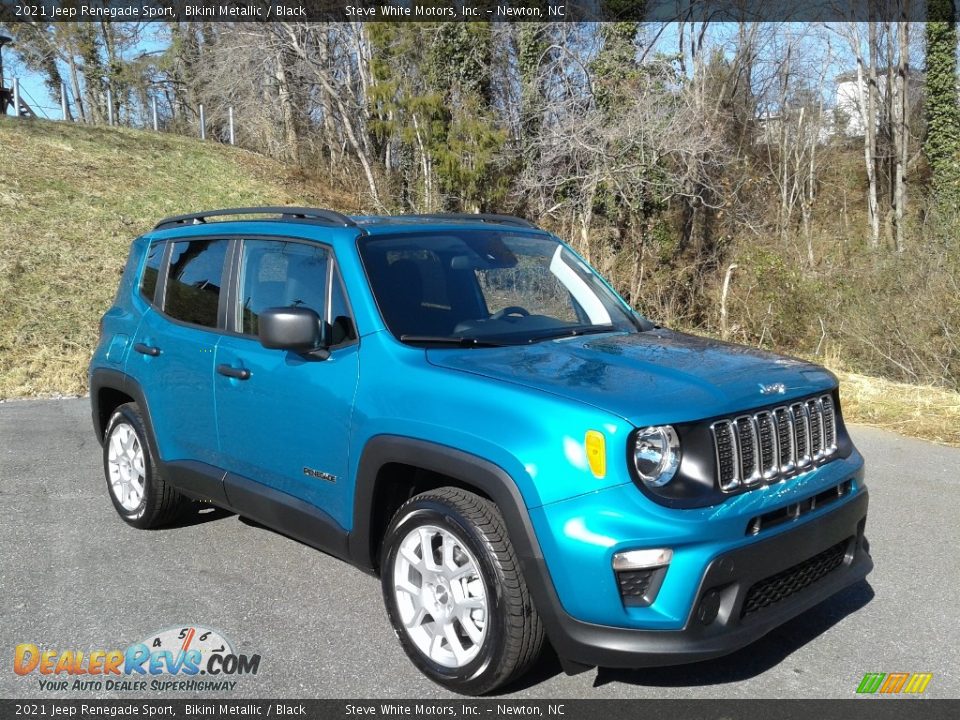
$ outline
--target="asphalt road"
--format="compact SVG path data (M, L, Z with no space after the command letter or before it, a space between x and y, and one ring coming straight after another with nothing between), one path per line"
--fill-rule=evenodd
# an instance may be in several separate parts
M11 670L15 644L32 641L44 649L121 649L163 628L198 624L221 630L239 652L263 656L259 674L241 678L229 697L272 698L444 698L448 693L419 674L404 656L386 618L377 581L326 555L229 514L207 513L180 527L150 532L130 528L114 514L102 476L99 447L92 434L87 399L0 402L0 589L0 697L135 697L151 693L49 693L40 691L36 674L19 678ZM871 509L867 527L877 568L867 580L787 624L750 647L719 660L680 667L634 671L592 671L568 678L549 657L534 674L508 692L514 698L747 697L850 698L864 672L934 672L927 695L960 698L960 623L957 619L960 534L960 449L946 448L868 428L855 427L852 434L868 462Z

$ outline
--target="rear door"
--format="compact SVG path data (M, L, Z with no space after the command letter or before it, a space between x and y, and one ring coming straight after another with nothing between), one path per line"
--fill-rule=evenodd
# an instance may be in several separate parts
M157 267L146 270L157 277L150 310L144 316L133 341L133 350L127 364L127 372L139 381L143 389L161 458L165 462L194 461L216 466L220 460L214 398L214 356L223 323L226 299L223 287L230 241L223 239L191 239L180 241L168 241L161 259L149 258ZM145 277L148 286L154 281Z
M220 444L226 469L241 478L227 481L227 493L233 506L242 511L244 502L255 504L251 512L290 503L291 498L318 508L344 528L349 528L351 512L347 500L348 439L354 398L358 377L358 345L350 315L343 287L331 249L314 242L279 239L246 239L238 242L236 274L227 322L232 331L219 342L216 351L216 399ZM267 307L308 307L337 328L329 358L321 360L282 350L264 348L257 339L259 313ZM244 480L258 484L252 489Z

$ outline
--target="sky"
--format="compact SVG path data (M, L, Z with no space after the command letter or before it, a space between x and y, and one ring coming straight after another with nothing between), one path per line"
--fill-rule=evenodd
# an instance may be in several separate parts
M60 94L52 95L46 86L41 75L30 71L16 58L15 48L8 45L3 50L4 73L6 86L12 89L14 77L19 78L21 91L25 101L33 108L38 117L56 120L62 119ZM153 24L145 33L143 41L130 52L132 56L147 52L153 52L164 49L168 42L164 24ZM0 34L11 35L4 31L0 25Z

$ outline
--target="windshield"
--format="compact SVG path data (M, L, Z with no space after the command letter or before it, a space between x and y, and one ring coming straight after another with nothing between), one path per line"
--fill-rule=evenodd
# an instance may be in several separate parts
M550 237L489 230L470 230L360 239L359 249L377 304L390 331L403 342L444 345L477 346L533 342L554 338L609 331L635 331L646 328L592 270L561 243Z

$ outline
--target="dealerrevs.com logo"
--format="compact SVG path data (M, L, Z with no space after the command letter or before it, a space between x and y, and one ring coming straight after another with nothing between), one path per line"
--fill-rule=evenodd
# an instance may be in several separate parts
M41 647L33 643L17 644L14 654L14 672L21 676L38 676L39 689L45 691L231 691L237 686L237 676L258 674L261 656L235 653L230 642L220 632L197 626L168 628L122 650L64 650Z

